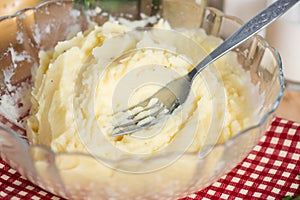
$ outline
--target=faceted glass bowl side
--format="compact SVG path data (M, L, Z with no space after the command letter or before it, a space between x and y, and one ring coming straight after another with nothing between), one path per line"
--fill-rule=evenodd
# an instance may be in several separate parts
M235 49L242 67L251 74L253 87L258 87L260 94L264 97L262 101L257 103L259 108L256 117L256 123L241 132L225 143L207 148L197 153L184 153L182 157L173 164L163 169L149 173L141 174L126 174L106 167L89 155L73 153L55 153L43 146L31 145L26 141L26 134L22 123L31 105L24 105L23 100L29 97L30 87L24 87L23 83L32 83L31 73L32 67L38 67L38 51L52 49L58 41L64 40L80 31L87 30L90 23L94 22L100 25L109 19L106 14L73 9L73 3L68 0L61 1L47 1L34 8L20 11L16 15L7 17L0 21L0 52L0 74L1 104L0 109L1 113L0 146L1 157L28 179L43 188L55 194L72 199L93 198L100 197L104 199L111 197L126 199L150 198L155 199L170 199L179 198L205 187L230 170L246 156L266 130L282 96L284 87L280 56L263 38L256 36L246 42ZM122 7L112 11L114 15L119 16L126 12L132 15L125 15L131 20L139 18L139 11L151 16L158 14L170 22L173 27L190 28L204 28L208 34L226 38L240 26L241 22L237 18L226 16L218 10L197 5L194 1L164 0L160 9L155 9L146 2L138 11ZM75 163L79 158L101 169L101 174L97 171L91 172L91 176L98 177L91 179L83 174L68 174L68 170L59 167L62 160L67 159ZM149 165L168 159L168 155L140 161L136 160L126 160L110 161L119 164L134 162L142 162Z

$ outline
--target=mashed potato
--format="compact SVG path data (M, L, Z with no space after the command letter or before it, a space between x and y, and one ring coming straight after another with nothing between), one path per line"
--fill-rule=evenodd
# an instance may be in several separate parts
M248 118L253 110L250 87L250 77L240 66L237 60L237 55L233 52L228 53L196 77L193 83L190 95L181 110L167 117L151 129L120 137L111 137L115 121L111 114L133 105L154 93L156 90L175 78L186 74L206 55L223 41L219 38L208 36L200 29L185 29L173 30L166 21L160 21L153 30L134 31L130 27L114 22L107 22L101 27L96 26L86 33L79 33L69 40L61 42L50 52L40 52L40 66L34 74L34 86L32 92L32 105L31 114L27 122L27 133L31 144L44 145L59 153L69 152L90 153L101 160L79 154L60 154L55 157L56 167L66 188L101 188L105 196L113 196L113 189L125 193L130 192L131 197L151 195L159 191L170 192L163 188L172 188L177 192L189 185L197 169L197 158L188 154L183 157L178 156L149 161L142 160L173 152L186 152L197 153L207 146L225 142L235 134L252 124L253 119ZM48 179L49 168L41 150L32 150L37 170L41 177ZM210 168L217 160L221 150L215 148L213 157L202 166ZM150 172L159 169L159 171L138 176L130 176L117 171L135 172ZM135 158L127 162L113 162L127 158ZM151 184L160 186L148 190ZM211 175L202 174L203 180Z
M143 139L129 135L117 138L110 136L114 124L111 116L116 110L114 106L118 107L122 102L113 103L117 89L128 74L131 80L138 79L141 73L148 74L147 70L154 71L164 66L176 73L172 74L168 71L169 77L163 77L165 84L176 76L181 76L187 73L204 55L200 55L196 58L192 58L179 52L178 46L172 46L167 40L168 34L162 31L152 35L147 31L141 31L140 34L133 33L129 27L113 22L107 22L101 27L96 27L85 34L79 33L72 39L59 43L52 52L40 52L40 66L35 73L35 83L32 93L32 100L33 104L27 130L30 141L34 144L40 144L48 146L55 152L97 152L101 155L119 158L129 153L150 154L165 148L179 135L189 132L193 132L192 142L187 151L198 152L205 143L214 143L208 139L212 126L216 129L214 134L219 134L213 139L223 143L236 133L248 126L251 120L247 118L252 108L250 93L245 86L250 83L250 77L246 76L238 64L236 54L230 53L215 63L217 72L220 76L221 81L213 70L209 68L195 78L192 87L192 93L183 107L183 111L168 117L159 129L159 133ZM176 34L170 37L176 44L176 35L183 35L198 45L204 52L208 53L221 43L221 39L206 35L203 30L178 30L174 32L166 22L160 21L155 28L166 30ZM153 84L131 95L135 102L139 102L154 92L157 88ZM115 147L124 153L114 154L111 148ZM124 96L130 91L125 88L120 96ZM155 41L155 37L159 38L159 42ZM177 42L179 46L186 44ZM221 124L218 130L216 124ZM197 49L190 49L191 53Z

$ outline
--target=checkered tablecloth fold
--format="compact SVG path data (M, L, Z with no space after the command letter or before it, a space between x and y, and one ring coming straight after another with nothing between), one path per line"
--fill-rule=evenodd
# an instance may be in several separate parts
M230 172L208 187L194 194L188 196L183 200L216 199L280 199L288 195L295 196L300 195L300 124L275 117L267 133L262 137L260 141L244 160ZM0 159L0 199L42 199L44 200L53 199L51 200L62 199L47 192L36 186L21 176L21 175Z

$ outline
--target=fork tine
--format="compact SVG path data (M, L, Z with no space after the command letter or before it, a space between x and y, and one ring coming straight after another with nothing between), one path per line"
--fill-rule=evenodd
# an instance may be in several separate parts
M111 136L118 136L127 134L149 127L154 124L156 124L160 116L167 114L172 112L165 104L160 101L157 94L163 90L160 90L151 97L143 101L135 106L123 111L118 112L112 116L114 116L121 115L119 116L123 118L121 120L117 120L121 123L115 124L115 125L113 129L113 134L112 132ZM129 116L124 116L124 114L126 114L129 113Z
M145 123L141 125L133 124L135 125L127 126L126 130L124 127L122 130L120 127L118 131L111 134L111 136L120 136L129 134L140 130L143 129L147 128L155 124L159 121L160 118L155 118L147 123ZM116 130L116 129L117 128L113 129Z
M157 116L157 114L159 114L162 110L163 112L164 107L161 106L159 109L147 115L145 115L136 119L135 118L137 116L141 113L148 111L150 110L144 110L134 115L135 117L130 117L132 116L127 117L127 119L131 119L133 120L127 123L121 124L114 127L116 128L120 128L136 124L137 125L140 121L145 119L151 116Z
M158 104L159 103L158 99L157 99L153 101L153 99L148 99L135 106L131 107L128 109L114 113L112 116L113 117L116 119L120 119L120 118L122 119L117 121L128 121L134 119L139 115L146 112L156 108L160 108L164 105L162 103Z
M152 105L151 107L147 107L144 109L130 115L130 117L129 115L127 119L133 119L137 117L139 115L144 112L151 111L149 110L153 109L157 107L157 105ZM158 105L160 109L162 106L162 105Z
M157 104L158 103L158 99L157 98L154 102L152 97L147 99L134 106L124 110L122 110L112 114L112 116L124 116L124 113L128 113L131 115L126 118L129 119L136 117L134 116L145 110L148 110L154 108Z
M117 130L117 132L112 133L111 136L118 136L123 135L137 131L143 128L146 128L152 126L152 125L157 123L160 118L159 116L163 116L161 115L168 113L164 110L167 110L162 106L160 106L159 109L154 112L137 119L135 119L132 121L128 123L123 124L116 126L115 126L113 131Z
M125 135L131 133L138 131L140 128L141 127L135 126L134 128L123 130L125 129L121 130L120 130L111 134L112 137Z

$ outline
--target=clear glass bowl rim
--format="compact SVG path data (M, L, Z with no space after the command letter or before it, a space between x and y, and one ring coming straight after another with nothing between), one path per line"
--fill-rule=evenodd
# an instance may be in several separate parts
M165 154L161 156L157 156L144 159L149 161L178 154L182 155L195 156L199 155L207 149L211 149L213 147L224 147L228 146L235 140L250 131L259 127L263 125L271 115L275 112L278 107L283 95L285 88L281 57L278 51L273 47L269 44L265 38L259 35L255 35L256 39L266 48L270 49L272 54L276 61L279 72L280 90L275 101L272 106L261 118L258 123L251 126L235 134L235 135L225 142L220 144L214 144L216 145L206 147L197 152L174 152ZM17 133L11 129L4 125L0 123L0 128L7 132L23 143L29 147L38 148L43 149L43 150L56 155L56 156L71 155L91 157L91 155L87 153L75 152L54 152L48 147L41 145L31 145ZM0 23L5 20L18 17L30 10L34 12L39 9L39 8L49 4L62 2L65 3L69 3L73 0L47 0L41 2L35 6L31 7L27 7L22 9L18 11L14 14L0 17ZM228 15L218 9L211 7L204 6L204 9L212 11L214 13L218 14L221 18L225 18L234 22L240 25L244 24L242 20L235 16ZM96 158L112 163L126 162L128 160L132 160L132 157L128 158L123 158L116 160L111 160L106 158L98 157Z

